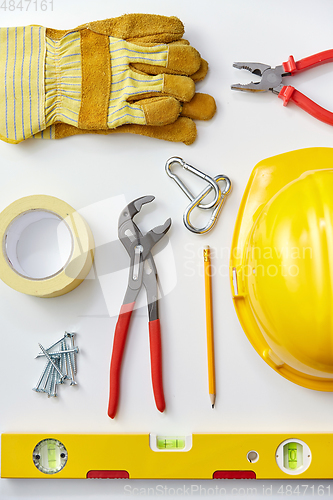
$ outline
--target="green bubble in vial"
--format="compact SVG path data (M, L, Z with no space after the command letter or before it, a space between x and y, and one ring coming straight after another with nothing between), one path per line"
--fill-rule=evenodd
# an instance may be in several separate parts
M157 437L157 448L162 450L163 449L170 449L168 450L175 449L184 449L185 447L185 438L167 437Z
M293 470L297 468L297 443L289 443L288 446L288 462L289 468Z
M48 464L50 469L55 469L56 467L57 458L56 453L56 447L54 443L48 443L48 449L47 447L48 453Z

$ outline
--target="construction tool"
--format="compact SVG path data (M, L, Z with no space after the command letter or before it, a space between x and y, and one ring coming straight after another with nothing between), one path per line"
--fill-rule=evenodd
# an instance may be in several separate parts
M143 235L133 220L134 216L140 212L142 205L153 201L155 196L144 196L133 201L124 208L120 215L118 225L118 236L130 257L130 268L128 285L115 330L110 371L110 395L108 411L109 418L114 418L117 410L120 388L120 373L125 344L131 316L136 301L143 284L146 289L149 319L149 330L151 365L152 383L156 406L160 412L164 412L165 406L162 378L161 339L157 297L157 271L151 251L154 245L164 237L171 225L171 218L167 219L163 225L156 227Z
M218 175L213 178L193 166L186 163L182 158L176 157L170 157L165 164L165 170L168 176L173 179L185 194L189 198L191 202L184 211L183 216L183 221L186 228L190 231L197 234L203 234L209 232L215 225L220 214L227 195L231 192L231 182L229 178L222 174ZM207 182L208 186L195 197L179 177L172 170L171 166L179 164L181 167ZM194 208L206 209L212 209L212 213L208 221L204 227L198 227L194 226L190 219L190 217ZM214 191L214 198L211 202L204 204L202 202L211 191ZM220 190L219 182L224 182L224 188Z
M298 433L293 431L281 433L242 433L238 434L218 433L187 434L174 436L158 435L151 433L98 433L94 434L46 433L9 433L1 435L1 478L27 478L52 480L77 479L121 479L136 480L140 479L169 480L175 479L189 480L193 487L199 480L211 480L206 482L202 497L209 496L205 492L213 491L218 498L225 497L226 482L211 481L215 479L239 479L278 480L284 479L288 488L283 490L279 480L280 492L285 492L302 484L302 495L306 492L308 485L303 483L314 484L318 479L329 480L325 487L319 483L308 490L316 492L311 497L329 496L332 473L333 434L317 432L313 433ZM259 496L261 485L255 481L251 483L252 494L257 491L255 498ZM175 496L174 488L170 488L167 492L168 496ZM199 490L193 490L193 496L199 497ZM292 485L293 480L297 480L297 484ZM130 481L125 483L129 489ZM184 497L188 493L184 490ZM261 495L265 498L270 495Z
M235 84L231 86L232 90L255 92L264 92L271 91L283 100L283 105L286 106L290 100L302 109L317 119L332 126L333 124L333 113L321 107L303 94L291 86L283 84L283 77L292 76L303 71L328 62L333 62L333 50L327 50L295 62L293 55L289 57L288 61L274 68L266 64L249 62L237 62L232 65L238 69L245 69L262 78L259 82L252 82L248 84Z

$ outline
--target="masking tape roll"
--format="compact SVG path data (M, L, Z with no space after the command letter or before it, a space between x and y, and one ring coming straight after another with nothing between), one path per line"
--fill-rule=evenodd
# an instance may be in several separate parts
M92 233L88 225L81 215L65 202L57 198L44 195L35 195L22 198L12 203L0 213L0 239L1 243L0 262L0 278L8 285L19 292L40 297L56 297L70 292L84 280L91 268L94 256L94 241ZM70 250L60 269L45 277L33 277L21 266L17 252L18 244L23 232L28 226L45 218L55 219L67 235L70 242Z

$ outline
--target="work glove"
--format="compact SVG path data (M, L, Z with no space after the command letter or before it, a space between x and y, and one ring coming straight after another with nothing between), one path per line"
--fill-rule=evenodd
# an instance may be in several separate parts
M33 26L18 28L0 28L0 69L2 82L0 106L0 137L7 142L17 143L31 136L45 138L60 138L80 133L92 132L102 134L128 132L192 144L196 135L196 128L192 119L209 119L215 114L215 101L210 95L195 94L195 82L203 79L207 72L208 65L188 42L182 39L184 28L180 20L174 17L140 14L130 14L117 18L93 22L69 31L62 31Z

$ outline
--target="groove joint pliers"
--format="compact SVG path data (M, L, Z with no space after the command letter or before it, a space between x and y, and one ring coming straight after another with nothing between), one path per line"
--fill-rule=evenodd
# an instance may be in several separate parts
M154 200L154 196L144 196L133 201L124 208L119 217L118 226L118 236L130 257L130 267L128 285L115 329L110 370L110 394L108 412L109 418L114 418L117 410L120 390L120 370L130 321L136 300L143 285L146 288L149 320L149 333L152 383L156 406L159 411L164 412L165 404L162 379L162 361L160 325L158 311L157 271L151 251L154 245L164 237L171 225L171 218L167 219L164 224L156 227L143 235L133 220L134 216L141 211L141 206Z

